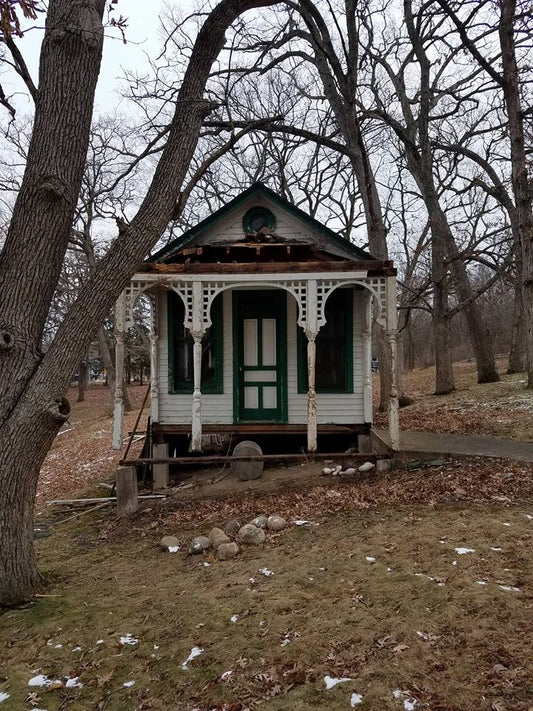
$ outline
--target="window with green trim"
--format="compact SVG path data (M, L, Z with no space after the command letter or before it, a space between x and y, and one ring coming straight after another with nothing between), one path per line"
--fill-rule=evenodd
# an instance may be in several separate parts
M168 308L168 326L169 348L168 358L169 374L169 393L192 393L194 385L193 358L193 339L188 329L184 327L185 311L182 299L174 291L169 291L167 304ZM223 393L222 362L223 358L222 345L223 334L222 313L222 293L214 299L211 309L212 324L207 330L202 340L202 357L201 388L204 393Z
M317 393L346 393L353 392L353 289L337 289L327 298L325 313L326 323L320 330L316 339L316 353L315 386ZM298 392L307 392L308 386L307 355L307 340L301 328L298 327L297 344L298 372Z

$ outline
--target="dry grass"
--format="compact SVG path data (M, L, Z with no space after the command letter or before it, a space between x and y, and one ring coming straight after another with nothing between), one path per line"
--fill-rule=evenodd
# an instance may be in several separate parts
M404 374L403 385L405 394L414 399L414 404L400 410L400 426L405 430L484 435L520 441L533 441L533 391L525 389L526 377L525 373L507 375L505 371L507 364L506 360L500 358L497 363L501 379L499 383L478 384L475 363L468 361L453 364L457 390L447 395L436 396L432 394L435 386L435 368L420 369ZM376 425L385 426L387 416L381 413L375 416ZM374 383L374 402L379 402L379 378Z
M30 700L49 711L102 709L121 711L128 709L208 710L215 709L348 709L354 691L365 697L361 709L401 711L404 705L391 694L396 689L408 691L424 709L527 711L531 699L533 667L527 650L530 642L533 573L530 562L533 505L378 506L329 512L328 500L344 497L350 487L334 486L309 499L315 527L292 527L280 534L271 534L264 546L246 549L237 560L228 562L158 552L157 545L161 533L176 534L184 548L192 534L207 531L212 523L167 513L165 504L134 516L127 525L117 526L111 515L58 530L53 537L38 544L40 562L48 577L47 596L31 608L5 613L0 619L4 666L2 690L12 695L1 709L30 709ZM39 671L54 679L78 676L83 688L31 689L26 683ZM185 671L180 666L195 645L205 650ZM236 499L228 509L204 511L212 522L218 513L236 514L240 505ZM272 497L254 500L255 510L269 510L277 501ZM353 678L327 691L323 676ZM128 632L139 640L136 646L121 646L118 638ZM476 551L460 556L453 549L463 545ZM295 515L302 514L302 498L293 505ZM285 514L291 515L290 502L281 502ZM265 566L275 574L267 577L258 572ZM498 585L517 587L519 591L503 591ZM317 500L325 502L322 514ZM231 670L225 682L220 675Z
M0 691L11 696L0 704L0 710L131 711L135 710L206 711L349 709L352 693L363 694L363 703L355 708L377 711L403 711L403 700L392 697L397 688L417 699L417 708L438 711L531 711L533 668L530 652L533 598L531 557L533 502L533 465L477 459L414 471L398 471L353 483L331 481L296 492L264 492L260 482L223 500L186 500L186 491L164 502L147 502L138 514L120 523L108 509L56 528L50 538L37 542L39 564L45 575L44 596L33 606L0 615ZM43 469L39 500L70 495L110 476L120 455L111 450L107 394L102 388L90 388L88 404L74 405L71 430L58 437ZM511 382L476 387L471 365L457 370L462 390L444 398L431 397L431 372L423 371L406 376L406 390L420 399L402 412L403 426L422 429L469 426L470 432L496 426L492 408L517 395L510 417L524 427L522 438L530 437L529 412L516 403L526 394ZM245 549L236 561L218 562L211 557L187 557L183 552L191 536L236 516L244 522L257 512L279 512L289 519L306 518L320 524L269 535L265 546ZM27 681L39 672L57 680L77 676L83 687L30 688ZM177 554L162 554L156 545L163 534L176 534L183 547ZM354 679L329 690L324 686L325 675ZM205 651L184 670L181 666L194 645ZM133 646L119 644L120 637L129 632L139 641ZM463 546L476 551L459 556L454 549ZM287 479L305 470L294 468L286 471ZM261 567L274 571L273 577L259 574ZM128 416L127 429L133 426L134 414Z

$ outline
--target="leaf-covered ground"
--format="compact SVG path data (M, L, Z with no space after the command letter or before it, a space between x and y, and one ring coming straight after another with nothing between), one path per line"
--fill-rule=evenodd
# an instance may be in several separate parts
M435 384L435 368L419 369L403 374L404 393L414 400L413 404L400 410L400 427L405 430L460 434L484 435L533 443L533 391L525 389L526 381L525 373L506 374L507 363L505 359L498 359L498 366L501 382L478 385L475 364L469 360L454 364L456 391L447 395L433 396ZM375 412L375 422L377 426L386 426L387 414ZM379 375L374 379L374 404L379 401Z
M335 481L293 494L237 496L225 501L145 503L143 509L126 521L117 522L110 510L57 528L52 537L38 542L39 561L48 582L36 605L0 616L0 647L3 664L0 693L9 694L0 709L74 709L202 711L350 709L352 701L362 699L354 708L389 711L411 708L439 711L527 711L531 708L533 669L531 650L533 579L531 560L533 524L532 467L480 461L470 469L451 461L441 468L391 473L387 480L345 484ZM283 514L291 521L304 518L311 523L268 536L265 545L245 548L235 561L219 562L212 556L186 556L189 539L236 516L243 522L261 512ZM162 553L157 546L162 534L177 535L181 548L176 554ZM48 686L28 686L44 677L53 683ZM327 689L337 679L350 679ZM185 663L193 651L199 655Z
M351 482L319 478L318 464L275 470L276 484L309 479L296 490L269 490L259 482L246 492L235 488L221 499L215 489L183 489L165 501L149 501L130 519L119 522L110 508L52 527L53 536L37 542L39 565L44 574L42 595L33 606L0 614L0 711L38 709L212 711L340 709L466 711L531 711L533 698L531 648L533 598L532 543L533 509L533 465L472 458L417 470L401 469ZM503 383L477 387L472 365L457 365L459 391L443 399L431 396L432 371L420 371L406 375L406 389L417 401L401 413L404 428L532 438L530 401L519 376L508 376ZM74 405L71 421L58 437L43 467L37 507L40 521L62 520L65 513L54 515L46 501L97 489L97 483L110 480L121 453L111 451L108 394L103 387L91 387L86 404ZM235 517L244 522L261 512L282 514L290 521L305 519L312 523L269 535L264 546L245 548L237 560L220 563L211 555L191 558L184 553L191 537ZM174 554L160 552L157 545L163 534L177 535L182 548ZM132 394L139 406L145 389L133 387ZM136 413L127 416L126 429L132 428Z

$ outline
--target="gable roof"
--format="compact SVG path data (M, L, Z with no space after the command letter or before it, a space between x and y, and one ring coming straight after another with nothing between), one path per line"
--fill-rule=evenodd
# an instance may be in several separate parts
M288 201L277 194L261 182L256 182L243 192L192 228L145 260L148 263L160 262L166 260L192 242L215 223L228 215L254 196L262 196L274 204L290 213L300 221L309 227L312 231L329 240L351 253L356 260L377 260L371 254L359 248L312 217Z

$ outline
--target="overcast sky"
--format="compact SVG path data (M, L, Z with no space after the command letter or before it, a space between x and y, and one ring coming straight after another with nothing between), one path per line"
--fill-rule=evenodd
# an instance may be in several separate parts
M117 17L121 14L127 17L128 25L126 32L127 43L124 44L116 30L108 29L106 33L102 66L97 89L95 112L109 113L116 107L120 109L120 79L125 69L141 72L147 67L146 55L154 57L158 54L161 44L159 29L160 25L158 17L164 6L175 6L182 9L186 13L191 12L196 4L195 0L119 0L115 12ZM39 54L43 31L33 30L18 42L34 77L37 82ZM24 113L32 107L28 100L19 95L16 100L17 108ZM11 83L10 90L15 91L21 87ZM44 26L44 16L39 23Z

